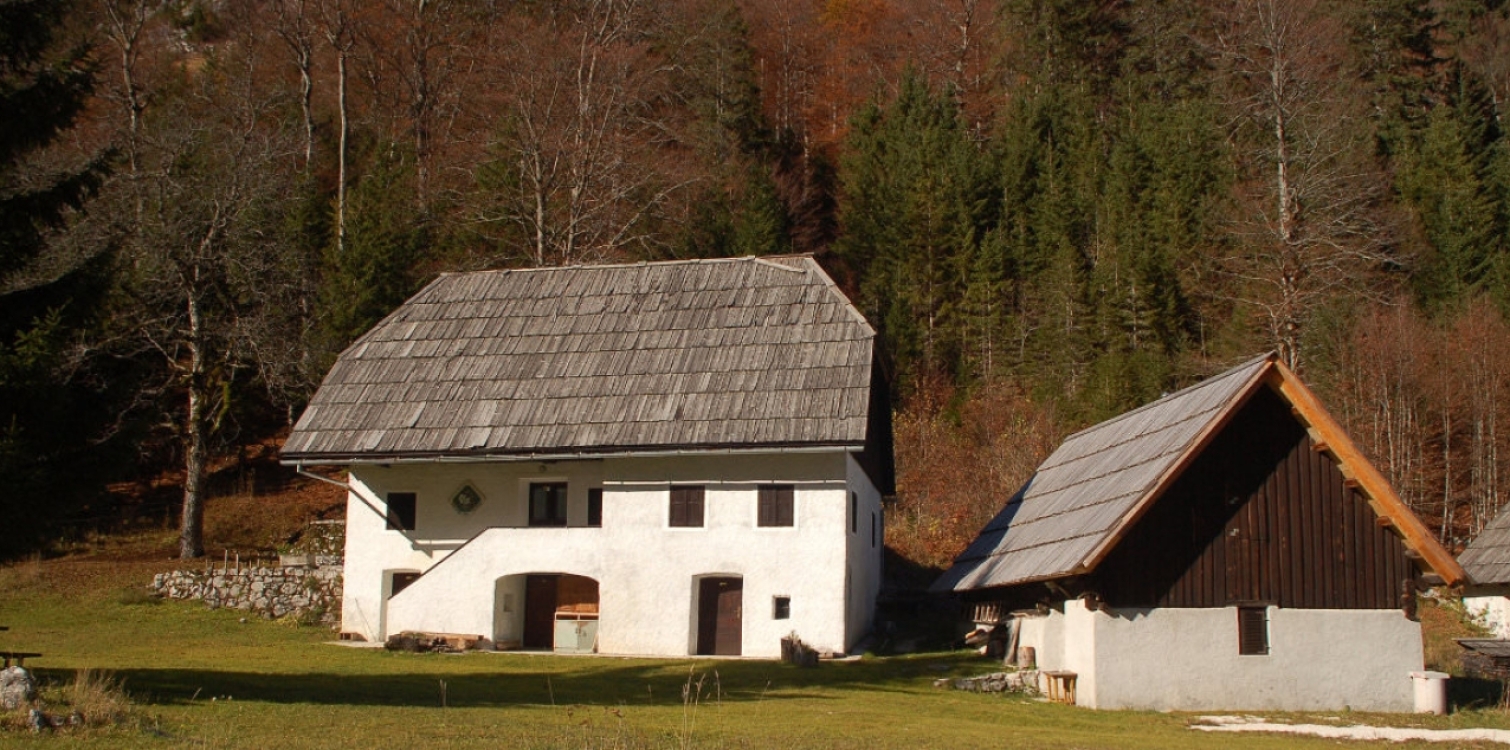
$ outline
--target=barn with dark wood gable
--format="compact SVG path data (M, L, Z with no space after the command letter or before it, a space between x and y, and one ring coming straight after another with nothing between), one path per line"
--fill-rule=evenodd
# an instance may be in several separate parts
M1316 709L1409 710L1413 704L1410 672L1422 670L1421 630L1414 618L1415 593L1423 584L1461 582L1463 571L1392 490L1310 392L1274 355L1267 355L1067 438L935 585L936 590L958 592L977 603L978 621L1015 630L1015 643L1033 649L1039 668L1075 682L1078 703L1100 708L1302 710Z
M874 359L874 331L811 257L798 256L494 271L442 275L341 354L285 443L285 463L346 467L349 493L342 628L348 637L378 640L405 630L457 634L508 648L625 654L778 656L782 638L794 633L817 650L843 652L869 631L884 549L880 498L891 491L890 403Z

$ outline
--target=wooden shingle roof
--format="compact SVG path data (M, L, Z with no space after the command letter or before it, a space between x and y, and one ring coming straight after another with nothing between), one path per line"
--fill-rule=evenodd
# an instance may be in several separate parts
M1462 579L1462 570L1368 462L1310 392L1272 353L1249 361L1219 375L1070 436L1053 452L932 588L941 591L964 591L1051 580L1092 572L1130 528L1258 388L1271 387L1289 403L1316 442L1334 455L1344 476L1356 482L1376 512L1399 530L1407 546L1419 553L1426 564L1450 585Z
M1489 522L1457 559L1474 584L1510 584L1510 509L1502 512Z
M818 446L860 446L866 440L874 332L810 256L689 261L444 274L343 351L296 425L283 450L284 461L314 463L394 459Z

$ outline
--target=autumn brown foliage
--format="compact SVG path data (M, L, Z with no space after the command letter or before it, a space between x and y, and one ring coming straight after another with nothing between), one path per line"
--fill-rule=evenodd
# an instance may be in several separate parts
M1053 410L1033 402L1016 383L986 383L970 393L960 393L936 380L918 388L917 395L897 415L895 424L898 499L888 513L888 545L907 559L926 567L945 568L996 513L1058 443L1062 430Z

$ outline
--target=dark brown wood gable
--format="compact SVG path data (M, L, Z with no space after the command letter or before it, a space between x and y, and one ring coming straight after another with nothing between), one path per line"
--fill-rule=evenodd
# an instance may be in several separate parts
M1403 587L1418 574L1399 535L1379 522L1363 495L1348 484L1330 455L1318 450L1284 401L1270 389L1262 387L1173 484L1094 573L1088 587L1114 606L1217 607L1256 602L1294 608L1387 609L1400 607Z

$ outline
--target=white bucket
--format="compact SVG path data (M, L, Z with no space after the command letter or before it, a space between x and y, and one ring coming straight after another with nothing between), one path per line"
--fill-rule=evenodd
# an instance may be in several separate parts
M1414 709L1416 713L1428 713L1444 716L1447 712L1447 681L1451 676L1446 673L1431 671L1412 671L1411 675L1414 689Z

